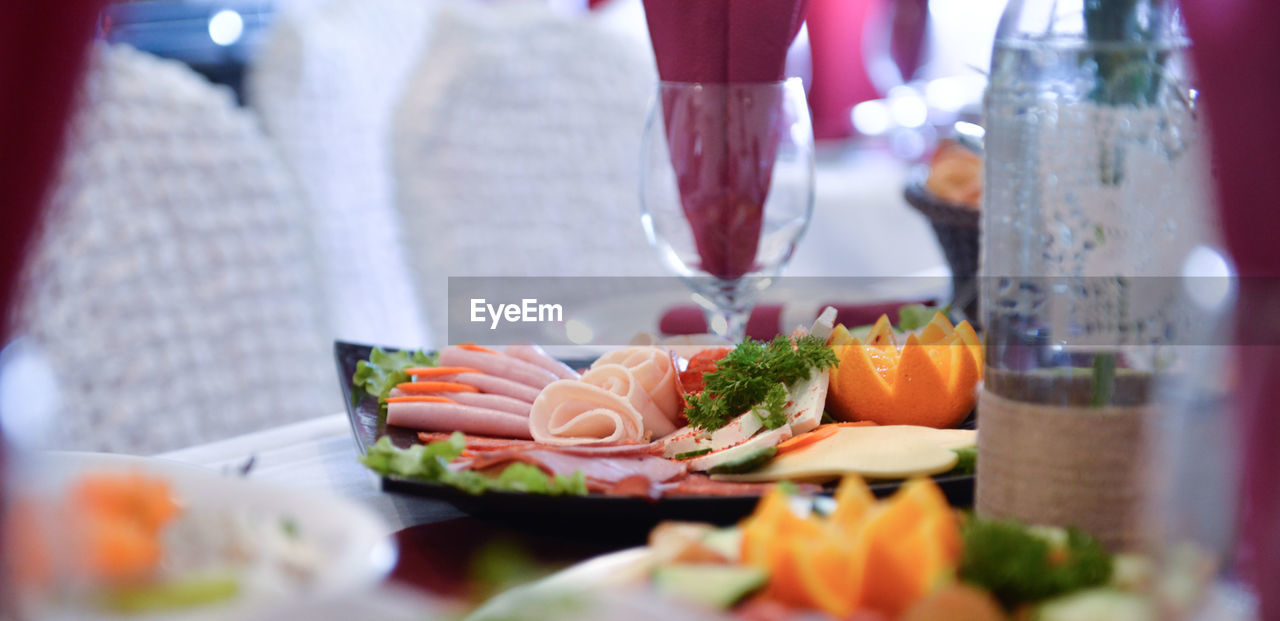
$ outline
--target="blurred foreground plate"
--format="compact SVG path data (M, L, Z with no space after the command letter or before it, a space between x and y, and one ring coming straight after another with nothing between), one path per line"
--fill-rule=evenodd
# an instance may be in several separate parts
M512 619L555 619L563 621L585 621L605 618L618 621L662 619L666 621L710 621L733 618L715 611L706 610L657 596L644 585L657 560L647 547L637 547L593 558L532 583L509 590L493 598L466 617L463 621L506 621Z
M182 514L171 528L191 528L182 520L197 520L201 533L216 525L230 526L240 520L270 520L289 521L294 532L319 554L305 586L284 585L278 590L259 589L259 575L248 570L231 574L240 580L241 594L229 602L196 608L164 611L145 615L120 615L121 619L169 619L187 621L211 619L270 619L287 617L290 610L301 603L345 600L368 590L386 578L398 555L393 540L385 536L388 527L370 510L342 498L232 477L173 461L121 455L66 452L33 453L22 465L15 482L19 493L54 498L76 477L89 473L139 473L167 481L182 507ZM98 611L88 612L60 610L39 610L41 619L115 618ZM182 546L195 548L205 541L182 539ZM202 550L183 550L214 556L227 553ZM244 541L243 535L233 541Z

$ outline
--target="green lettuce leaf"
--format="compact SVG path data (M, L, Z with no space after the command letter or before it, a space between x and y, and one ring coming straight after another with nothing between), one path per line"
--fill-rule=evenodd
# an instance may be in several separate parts
M583 495L587 493L585 476L580 470L567 477L559 474L550 477L533 465L518 462L510 465L496 478L495 489L510 491L518 491L556 495Z
M586 478L580 470L569 476L557 475L550 477L535 466L519 462L510 464L495 478L471 471L451 471L446 465L458 457L465 448L465 436L456 431L449 439L417 445L402 449L394 446L386 435L379 439L359 461L367 467L383 476L399 476L449 485L474 495L487 491L508 491L538 493L554 495L587 495Z
M936 313L940 312L944 315L948 314L950 305L942 307L928 306L920 304L903 305L898 310L898 324L895 328L901 332L913 331L925 327L932 319Z
M389 352L374 346L367 361L359 361L352 379L353 387L352 396L353 406L366 396L373 395L379 399L380 407L385 407L385 401L393 387L410 379L404 370L412 367L437 366L437 356L420 350L416 351L404 350Z

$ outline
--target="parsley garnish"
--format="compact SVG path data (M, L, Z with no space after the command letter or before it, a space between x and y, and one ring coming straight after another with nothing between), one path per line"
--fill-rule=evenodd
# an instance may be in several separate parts
M784 384L779 383L772 386L761 403L755 407L753 411L760 419L764 427L768 429L776 429L787 423L785 411L786 406L789 400L789 392Z
M812 372L837 365L836 356L820 337L807 336L793 341L785 336L780 335L768 343L746 339L718 362L715 370L704 375L705 390L700 394L687 396L685 414L691 425L707 430L719 429L736 416L765 401L780 383L783 387L782 408L786 402L785 389L796 382L809 377ZM767 423L773 421L772 409L765 405L770 417L762 417Z

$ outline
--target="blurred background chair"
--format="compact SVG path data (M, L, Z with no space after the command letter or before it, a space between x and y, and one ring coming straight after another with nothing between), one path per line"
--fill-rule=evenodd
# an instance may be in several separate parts
M400 230L422 307L430 318L433 341L446 341L447 276L601 276L666 275L642 233L636 183L641 132L657 75L642 21L626 18L627 5L569 17L537 3L498 3L490 6L455 3L443 7L400 103L392 132Z
M122 46L96 47L60 175L21 281L21 301L10 318L26 352L51 368L60 400L47 421L24 420L25 425L46 424L48 447L145 453L173 449L338 410L342 405L332 375L321 284L314 263L309 212L295 185L253 117L237 106L229 89L213 86L184 66Z
M325 306L330 310L331 336L352 341L404 346L426 344L425 320L418 308L411 281L404 277L407 262L396 233L399 227L393 203L395 185L391 172L390 136L393 111L429 31L437 2L422 0L339 0L319 6L307 6L277 13L274 26L263 41L246 79L246 98L297 179L310 206L315 229L320 272L326 287Z

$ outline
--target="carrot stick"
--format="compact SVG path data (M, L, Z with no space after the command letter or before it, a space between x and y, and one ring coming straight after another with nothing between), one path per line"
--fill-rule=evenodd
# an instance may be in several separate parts
M869 421L830 423L821 425L810 431L791 438L777 445L777 451L778 455L807 446L831 436L841 427L859 427L876 426L875 422Z
M422 382L408 382L397 384L396 388L412 395L419 395L435 393L464 392L479 392L476 387L464 384L454 382L432 381L424 381Z
M386 401L390 403L417 402L455 403L458 403L452 399L436 396L412 395L408 396L389 397Z
M813 430L793 437L778 444L776 455L780 455L809 445L834 435L837 430L837 425L828 424L817 427Z
M480 371L467 367L413 367L405 370L408 375L422 379L464 373L479 373Z
M497 354L499 353L491 349L470 343L465 343L458 345L459 348L471 351L487 353L493 354Z

